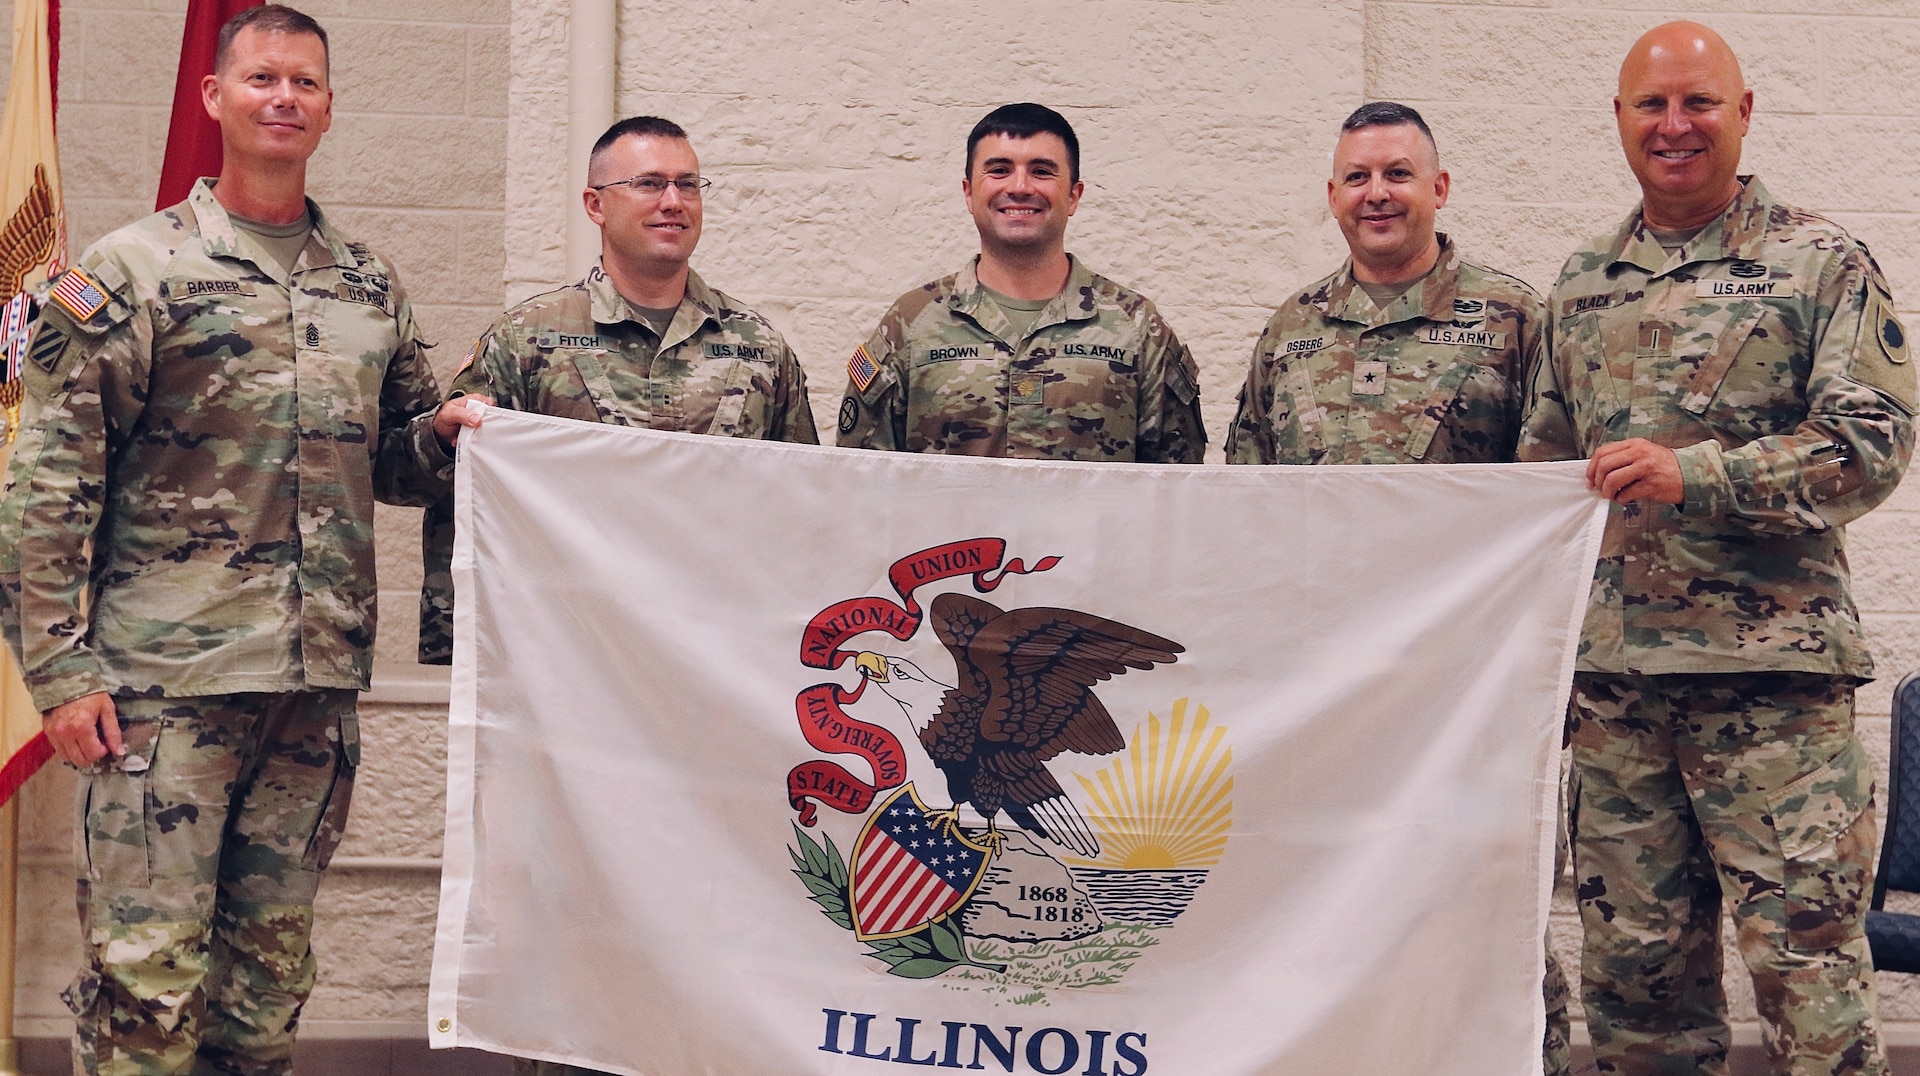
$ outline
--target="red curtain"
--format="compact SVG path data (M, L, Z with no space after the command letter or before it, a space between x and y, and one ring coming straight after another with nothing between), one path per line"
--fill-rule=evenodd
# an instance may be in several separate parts
M184 29L165 158L155 208L162 209L183 200L198 177L218 175L223 159L218 125L208 117L202 104L201 79L212 73L219 29L236 14L260 4L261 0L190 0Z

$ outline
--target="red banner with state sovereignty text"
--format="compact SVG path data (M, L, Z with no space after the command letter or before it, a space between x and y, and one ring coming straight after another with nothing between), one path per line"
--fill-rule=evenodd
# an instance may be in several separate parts
M992 592L1007 576L1049 571L1061 558L1048 555L1029 568L1018 557L1002 566L1006 542L1001 538L981 537L929 547L896 560L888 572L889 581L902 600L898 603L886 597L864 596L836 602L814 616L803 635L800 658L810 668L837 669L856 652L839 649L844 642L876 630L903 641L913 637L925 615L913 592L921 586L967 575L978 593ZM873 781L862 780L836 762L820 758L796 765L788 775L789 799L802 825L813 827L818 819L812 799L843 813L865 812L876 794L899 786L905 779L905 764L899 739L885 728L850 717L843 708L858 701L869 682L864 679L852 692L831 681L810 686L796 696L796 713L807 743L824 753L857 755L872 769Z

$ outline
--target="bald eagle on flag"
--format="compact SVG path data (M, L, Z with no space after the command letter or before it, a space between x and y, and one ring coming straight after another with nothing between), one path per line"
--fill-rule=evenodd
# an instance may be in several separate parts
M1099 756L1123 750L1126 742L1092 685L1128 671L1176 661L1184 646L1134 627L1076 610L1036 606L1006 611L971 595L945 592L931 602L931 621L936 635L954 659L959 685L943 685L907 659L866 651L855 662L862 675L901 707L934 765L945 775L953 807L928 816L949 828L957 825L959 804L968 803L987 821L986 841L997 851L1002 839L994 821L1002 810L1023 829L1090 859L1100 854L1098 838L1045 763L1066 751Z

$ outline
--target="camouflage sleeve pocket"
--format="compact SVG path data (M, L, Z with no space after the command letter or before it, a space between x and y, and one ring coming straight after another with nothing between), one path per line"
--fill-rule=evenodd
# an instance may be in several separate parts
M1871 895L1869 869L1875 832L1872 804L1872 768L1857 738L1833 758L1767 797L1768 813L1782 853L1783 912L1790 948L1802 951L1830 949L1842 943L1856 927Z
M144 887L151 883L151 868L147 836L151 799L149 777L161 723L155 720L123 721L121 732L126 754L118 759L108 755L83 771L85 794L77 799L79 814L76 827L90 880L118 887Z
M303 868L319 871L327 866L344 836L360 757L360 743L357 716L348 712L340 717L340 741L335 762L334 779L319 812L316 828L309 842L303 861Z

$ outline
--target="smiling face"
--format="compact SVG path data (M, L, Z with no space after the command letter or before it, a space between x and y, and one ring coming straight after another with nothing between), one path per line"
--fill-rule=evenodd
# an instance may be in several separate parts
M665 278L684 270L699 241L702 224L702 199L686 197L670 181L657 197L644 194L622 183L583 193L586 213L601 228L603 257L628 269L635 277ZM685 139L649 135L622 137L593 157L589 169L589 185L606 184L644 174L670 180L699 176L698 158Z
M1732 52L1714 31L1694 23L1678 22L1657 27L1637 41L1622 66L1614 109L1624 153L1643 191L1644 219L1652 227L1680 229L1703 225L1715 218L1740 191L1737 176L1743 138L1749 127L1753 102Z
M975 145L968 178L963 181L963 193L980 234L983 250L1016 255L1063 249L1067 222L1076 210L1085 185L1071 179L1066 143L1057 135L1045 131L1023 139L1001 134L987 134Z
M319 37L309 34L272 31L247 26L234 37L225 67L202 80L203 104L209 116L220 125L224 156L236 166L305 162L313 154L331 122L332 92L328 85L326 47Z
M1437 259L1438 245L1434 223L1437 210L1445 206L1451 178L1438 167L1437 153L1422 131L1412 124L1362 126L1343 133L1334 150L1334 171L1328 186L1329 208L1344 235L1352 255L1355 277L1371 283L1393 283L1414 279L1429 270Z

